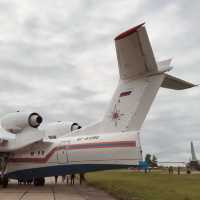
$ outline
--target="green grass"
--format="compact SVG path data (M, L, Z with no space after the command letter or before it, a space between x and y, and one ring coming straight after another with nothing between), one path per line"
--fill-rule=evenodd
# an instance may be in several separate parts
M178 176L179 175L173 175L163 174L158 172L154 172L146 174L129 171L109 171L105 172L88 173L86 177L89 184L95 186L104 190L121 200L182 200L200 200L200 174L194 174L188 175L186 174Z

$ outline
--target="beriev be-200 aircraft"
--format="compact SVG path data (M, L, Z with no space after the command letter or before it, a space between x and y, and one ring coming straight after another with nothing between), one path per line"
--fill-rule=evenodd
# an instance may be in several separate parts
M73 173L80 173L101 170L114 169L131 167L138 167L142 160L142 152L140 142L140 129L154 99L160 87L178 90L194 87L195 85L170 75L167 72L171 70L170 64L171 59L160 62L156 62L146 30L143 23L120 34L114 39L115 43L118 62L119 74L119 79L118 84L106 113L102 120L90 126L81 128L77 123L56 122L48 125L41 128L42 118L38 113L17 112L5 115L1 120L0 139L1 139L0 150L2 181L3 188L8 185L8 179L34 179L34 185L44 185L45 181L45 177L62 175Z

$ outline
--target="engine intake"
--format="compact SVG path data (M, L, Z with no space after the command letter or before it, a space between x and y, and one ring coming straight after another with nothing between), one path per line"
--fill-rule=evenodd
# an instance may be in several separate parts
M71 132L79 129L82 128L79 124L75 122L75 123L72 124L70 129L71 131Z
M31 116L28 117L28 122L31 127L36 128L41 124L43 120L41 116L37 113L33 113L29 115Z

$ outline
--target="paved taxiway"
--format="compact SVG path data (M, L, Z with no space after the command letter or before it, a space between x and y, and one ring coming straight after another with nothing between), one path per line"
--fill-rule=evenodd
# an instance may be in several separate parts
M46 184L42 187L35 187L32 185L17 185L17 181L11 181L9 184L8 188L4 189L0 188L0 200L95 200L114 200L114 198L102 191L86 185L85 184L81 185L77 184L73 185L74 186L63 184L59 184L55 185L53 179L48 179Z

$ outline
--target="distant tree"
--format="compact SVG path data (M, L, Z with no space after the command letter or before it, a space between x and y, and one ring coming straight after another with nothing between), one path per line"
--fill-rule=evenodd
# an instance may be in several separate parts
M154 167L157 167L158 165L158 161L156 156L154 155L153 154L151 162Z
M157 167L158 165L158 161L156 156L155 155L147 154L146 153L145 159L146 163L151 167Z
M145 159L146 163L150 166L151 166L151 154L146 154Z

